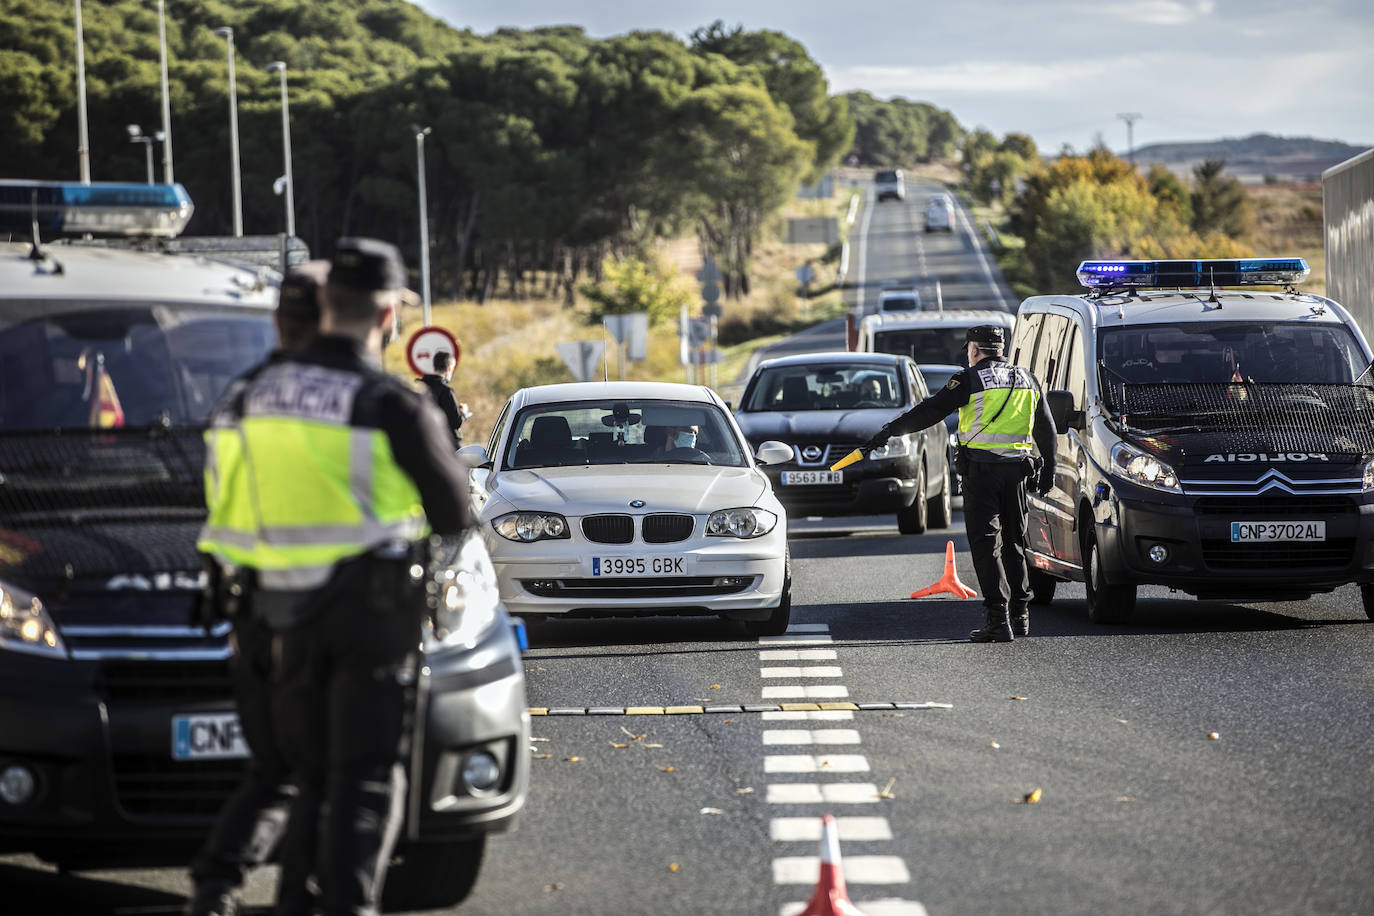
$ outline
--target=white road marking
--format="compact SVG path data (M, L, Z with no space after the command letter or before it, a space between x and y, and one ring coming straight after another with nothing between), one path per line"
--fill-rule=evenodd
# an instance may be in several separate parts
M802 721L806 720L823 721L851 720L855 717L853 711L845 710L822 710L818 711L775 711L765 712L760 715L764 721Z
M861 740L859 733L856 729L823 729L819 730L799 729L768 729L763 732L763 745L860 744Z
M865 916L929 916L921 902L886 898L879 900L866 900L861 896L854 902ZM780 908L779 916L801 916L805 911L806 903L799 901L786 904Z
M891 827L886 817L836 817L836 824L839 838L842 842L855 841L883 841L893 839ZM822 823L819 817L777 817L770 821L770 837L777 842L819 842L822 835Z
M911 877L903 860L896 856L876 856L872 855L842 856L842 867L846 885L869 884L904 884L910 882ZM818 879L820 863L819 856L777 857L773 861L774 884L801 884L814 885Z
M794 623L789 625L786 632L789 634L798 633L823 633L829 631L829 625L824 623Z
M776 649L759 651L759 661L819 661L834 660L838 657L835 649L803 649L795 650Z
M778 667L760 668L760 676L764 678L837 678L843 676L842 668L838 666L782 666Z
M843 773L865 773L870 771L869 763L863 755L832 754L834 755L766 755L764 759L764 771L769 774L778 773L816 773L820 772Z
M847 688L841 685L781 685L762 688L761 697L765 699L821 699L844 698L849 696Z
M829 644L834 641L830 635L800 633L795 635L786 634L777 636L769 636L759 637L759 645L764 646L822 644Z
M768 804L873 804L879 801L877 786L870 783L785 783L767 785L766 798Z

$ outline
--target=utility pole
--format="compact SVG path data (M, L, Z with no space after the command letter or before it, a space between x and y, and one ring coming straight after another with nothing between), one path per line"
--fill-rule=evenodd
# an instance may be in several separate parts
M161 99L162 111L163 165L164 182L170 184L174 182L173 171L172 137L170 119L170 109L168 85L168 74L164 0L158 0Z
M1134 166L1135 164L1133 138L1133 126L1136 121L1142 119L1143 115L1137 112L1131 112L1127 113L1119 113L1116 117L1126 122L1127 127L1128 137L1128 155L1130 163Z

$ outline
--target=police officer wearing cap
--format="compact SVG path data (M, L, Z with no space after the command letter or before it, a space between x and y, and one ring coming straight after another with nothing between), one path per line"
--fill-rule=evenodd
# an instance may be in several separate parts
M185 912L189 916L222 916L235 910L235 897L248 869L263 862L279 841L287 820L290 768L276 742L272 722L273 705L271 651L272 631L241 599L241 584L208 557L209 582L204 608L207 626L222 619L232 621L230 673L241 731L252 756L239 787L220 810L219 819L190 869L194 890ZM279 344L265 364L231 383L230 392L240 390L265 368L306 347L316 335L320 318L320 302L328 270L327 261L311 261L290 270L283 278L274 319ZM293 912L309 907L310 898L306 885L307 871L284 870L279 895Z
M380 357L400 301L405 271L395 247L372 239L348 238L338 241L325 290L319 336L303 350L270 364L226 398L213 415L207 438L207 501L211 511L199 545L236 574L247 571L247 600L272 631L276 739L298 785L283 861L313 861L324 914L375 914L402 813L409 691L415 680L424 597L422 575L426 534L457 535L470 526L465 469L458 462L442 416L429 400L380 369Z
M1004 357L1005 331L1001 326L985 325L969 328L965 335L968 367L953 375L945 387L884 426L865 446L866 450L884 445L889 438L933 426L957 409L959 418L959 472L963 480L965 525L986 612L985 626L970 633L973 642L1006 642L1029 633L1027 566L1024 554L1028 480L1042 495L1052 487L1056 445L1054 425L1036 379L1025 369L1010 365Z

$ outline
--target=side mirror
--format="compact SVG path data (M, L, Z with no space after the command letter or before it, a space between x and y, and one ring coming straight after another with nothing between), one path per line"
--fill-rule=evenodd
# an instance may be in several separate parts
M484 445L469 445L461 448L456 452L460 463L469 468L475 468L491 464Z
M793 456L792 447L782 442L774 440L762 442L755 453L759 462L764 465L773 465L785 463L792 460Z
M1085 425L1085 419L1084 412L1076 408L1073 393L1063 390L1051 390L1046 393L1047 404L1057 432L1061 434L1069 429L1082 430Z
M733 400L726 400L725 404L727 411L733 413L734 409Z

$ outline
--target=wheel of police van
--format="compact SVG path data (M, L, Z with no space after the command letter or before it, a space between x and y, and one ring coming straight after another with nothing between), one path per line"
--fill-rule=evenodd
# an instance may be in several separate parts
M1360 588L1363 607L1366 614L1371 620L1374 620L1374 585L1361 585Z
M785 548L784 565L784 579L779 604L765 620L744 621L745 632L752 636L778 636L785 633L790 623L792 577L790 563L790 546Z
M1089 620L1099 624L1110 624L1123 623L1129 620L1135 608L1136 600L1136 587L1132 585L1111 585L1106 583L1101 568L1100 549L1090 524L1086 529L1084 554L1087 560L1085 571L1085 586Z
M1030 566L1028 570L1028 583L1031 593L1031 600L1032 604L1047 605L1051 604L1057 588L1058 580L1037 568Z
M474 888L483 859L486 837L482 835L473 839L408 845L399 850L399 860L392 863L387 871L382 896L382 912L446 909L455 906L467 898Z
M923 463L918 474L917 493L911 505L898 510L897 519L899 531L903 534L923 534L928 528L928 503L926 493L926 484L924 464Z
M927 516L929 525L934 528L948 528L952 518L952 476L948 463L944 466L941 492L928 500Z

